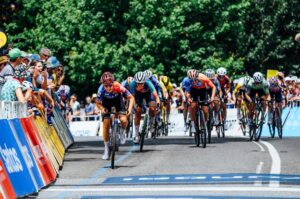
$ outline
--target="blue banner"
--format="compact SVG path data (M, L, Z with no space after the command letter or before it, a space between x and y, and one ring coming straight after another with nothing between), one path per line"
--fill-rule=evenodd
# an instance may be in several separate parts
M21 145L21 151L26 162L28 168L30 169L32 174L33 174L35 181L36 184L39 189L45 186L40 173L39 168L38 168L31 150L30 148L21 124L19 119L16 118L16 119L9 120L10 125L11 123L12 130L16 129L15 130L16 133Z
M5 165L7 171L11 182L15 191L15 192L18 197L27 195L38 191L35 185L33 177L30 172L26 164L16 139L13 133L7 120L0 120L0 127L1 131L0 136L0 154L1 159Z
M300 135L299 131L300 127L300 107L294 107L292 108L288 107L284 109L283 108L282 117L282 122L284 123L283 130L283 137L299 137ZM266 137L270 137L270 133L268 125L268 116L267 114L265 121L265 123L263 127L262 136ZM276 129L275 137L278 137L277 131Z

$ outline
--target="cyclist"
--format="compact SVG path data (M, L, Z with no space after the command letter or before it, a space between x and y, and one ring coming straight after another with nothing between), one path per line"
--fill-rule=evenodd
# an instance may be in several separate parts
M255 103L255 98L257 94L260 99L265 100L270 100L269 87L269 86L268 82L264 79L263 74L259 72L255 72L253 75L253 79L252 79L248 82L247 87L246 97L247 99L250 103L248 106L249 112L248 119L249 117L248 123L248 127L252 124L253 120L253 111ZM266 104L263 100L262 102L263 110L265 113L267 105Z
M282 107L282 103L283 99L282 94L282 88L280 87L280 83L279 79L275 76L269 79L269 89L271 98L274 98L276 103L275 106L278 107L279 107L281 113ZM269 103L268 119L268 124L272 124L273 117L273 114L271 114L272 107L271 105L273 104Z
M128 78L122 82L122 86L126 88L128 90L130 90L130 84L133 79L133 77L132 76L128 76L130 77L126 77Z
M195 123L195 114L198 101L198 97L201 101L208 101L207 89L208 87L212 88L212 92L211 96L210 101L214 101L216 91L216 87L215 86L204 74L199 74L198 70L192 69L187 72L187 76L190 78L188 80L184 81L184 85L185 85L188 102L191 104L189 109L190 113L191 125L191 132L194 133L196 132ZM202 105L202 109L204 113L205 117L206 122L207 121L209 117L209 112L208 103L203 103Z
M171 106L172 98L172 93L173 87L169 77L167 76L162 76L161 75L160 80L165 87L167 91L167 97L165 98L166 100L166 113L167 113L166 117L166 121L169 122L169 118Z
M241 118L241 108L242 100L246 100L245 97L246 90L246 86L251 79L252 79L251 77L247 75L248 76L241 77L238 82L236 86L233 91L232 97L233 99L235 105L236 103L237 109L237 117L239 121Z
M130 86L130 90L133 95L135 98L137 106L135 114L135 128L134 143L139 143L139 132L141 116L142 112L142 108L144 104L144 99L146 102L149 106L150 110L149 110L151 126L150 131L152 133L155 131L154 126L156 111L156 106L160 107L160 101L156 90L154 86L149 79L146 78L146 74L143 72L139 72L135 74L134 79L131 83Z
M185 77L182 81L180 85L181 85L181 88L184 93L184 98L183 102L184 110L183 108L184 124L185 130L183 131L187 132L188 131L188 127L187 122L188 122L187 117L189 104L187 100L186 92L186 88L184 84L184 82L189 80L189 77Z
M115 107L117 112L125 112L119 115L121 124L121 128L120 132L121 138L121 144L125 144L126 140L125 130L128 123L127 119L127 115L130 115L134 104L134 99L131 93L119 83L115 80L113 74L109 72L104 72L101 77L101 81L102 85L100 86L98 90L96 103L98 107L101 111L103 115L103 137L105 148L104 155L103 153L102 159L106 160L109 159L109 138L110 120L110 116L109 112L111 112L111 107ZM130 101L126 116L125 102L124 104L123 96Z
M220 106L219 94L221 94L222 93L220 83L218 79L217 79L215 75L215 71L212 69L207 69L205 72L205 74L215 86L216 87L215 100L213 102L214 111L216 116L218 115L219 106ZM211 95L212 97L212 88L208 86L207 91L210 97ZM217 125L219 123L218 118L219 117L215 117L216 121L215 121Z
M226 75L227 73L226 69L222 67L217 69L217 79L219 80L221 87L222 94L223 95L219 96L223 98L223 100L221 100L222 114L222 118L224 118L224 123L226 120L227 112L226 112L227 94L230 93L230 86L231 82L230 78ZM225 123L224 125L226 126Z

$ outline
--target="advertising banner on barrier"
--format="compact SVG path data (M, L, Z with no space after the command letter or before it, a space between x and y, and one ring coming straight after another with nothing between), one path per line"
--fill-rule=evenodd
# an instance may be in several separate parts
M47 151L47 153L50 158L52 165L56 172L57 173L58 173L59 167L59 165L51 148L51 143L50 145L49 140L46 139L44 134L40 131L36 122L36 118L35 120L34 117L30 117L32 118L29 118L31 122L33 128L36 133L40 136L42 143L41 145L43 149L43 151Z
M11 129L15 136L20 148L24 158L25 162L33 175L37 186L39 189L45 186L45 184L41 175L38 167L35 160L31 150L29 146L24 132L22 128L22 126L18 118L14 119L9 120L10 125Z
M74 139L63 116L60 109L56 106L54 110L53 111L54 115L54 119L55 119L57 125L59 125L68 139L67 138L68 142L68 147L72 144L74 143Z
M13 199L16 198L15 192L9 179L9 177L6 171L3 163L0 158L0 195L1 193L0 198L7 198ZM2 197L1 196L2 194Z
M58 135L56 130L55 130L54 126L50 125L52 126L48 126L48 131L50 132L50 136L52 140L57 148L62 157L64 157L65 153L65 150L63 145Z
M1 131L0 138L0 148L1 158L7 170L8 175L11 182L14 188L15 192L18 197L27 195L38 191L38 187L36 185L34 177L27 165L14 135L7 120L0 120Z
M23 119L20 119L22 126L30 147L32 151L36 161L45 183L47 185L54 181L56 178L57 174L55 170L52 166L50 158L48 154L47 150L45 150L45 146L42 146L43 144L38 132L36 132L31 123L30 119L26 118L21 118Z
M50 148L49 148L53 153L56 159L59 166L61 166L63 162L63 158L59 152L57 148L52 140L50 135L50 131L47 130L48 126L47 122L40 117L36 117L35 120L40 133L43 136L47 143Z
M70 129L73 136L97 136L98 131L100 126L100 121L80 121L76 122L70 122Z

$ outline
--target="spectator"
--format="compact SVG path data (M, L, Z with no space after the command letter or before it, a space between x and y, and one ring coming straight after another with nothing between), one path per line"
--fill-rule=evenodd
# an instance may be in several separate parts
M6 80L6 79L11 78L14 76L14 68L22 63L21 55L21 51L17 48L15 48L9 51L9 61L5 61L6 64L2 70L0 74L0 76L4 77L5 81L0 82L0 91L1 91L4 84Z
M47 89L48 85L47 84L47 72L45 68L43 68L42 62L35 62L33 70L32 79L33 86L36 88L40 88Z
M93 101L92 100L91 97L87 96L89 97L86 97L85 113L86 116L91 116L95 115L95 111L94 113L95 108L95 104L91 102ZM95 117L87 117L88 120L95 120Z
M0 93L1 95L1 91L3 86L5 82L4 73L3 75L2 71L8 62L9 60L7 56L1 56L0 59Z
M48 59L52 54L51 50L47 48L42 48L39 53L40 54L40 58L42 62L46 62Z
M80 121L80 104L77 100L77 96L76 94L72 94L71 99L70 97L70 101L71 111L72 121Z
M26 68L21 65L13 69L15 70L13 78L8 78L2 88L1 95L1 100L4 101L19 101L23 103L26 103L31 97L32 88L28 89L24 90L26 92L23 92L22 86L21 82L22 82L26 79L27 75L27 71Z

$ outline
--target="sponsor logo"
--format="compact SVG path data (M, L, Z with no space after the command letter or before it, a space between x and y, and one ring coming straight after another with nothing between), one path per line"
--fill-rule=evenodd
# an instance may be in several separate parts
M1 145L0 148L0 152L2 157L4 161L8 172L11 173L19 172L23 171L23 167L16 151L15 148L8 148L6 144L4 144L4 148L3 149Z

